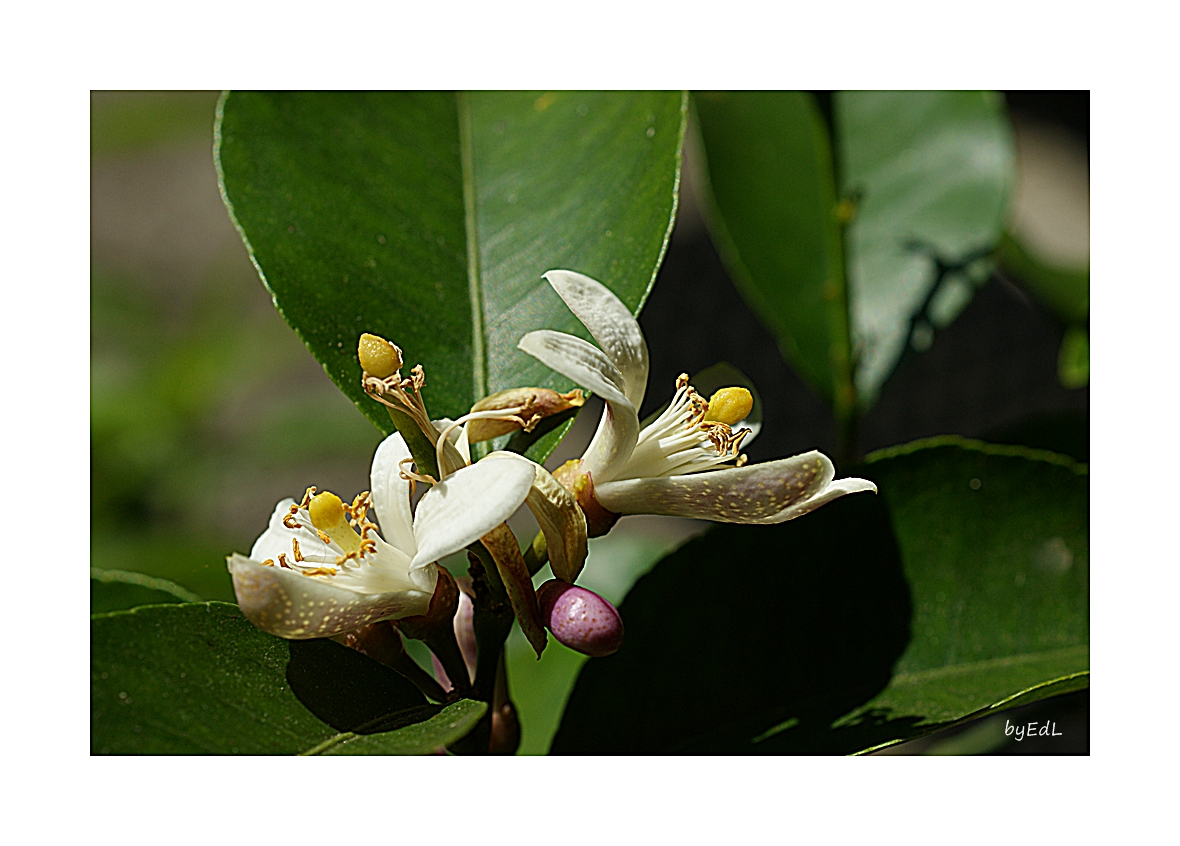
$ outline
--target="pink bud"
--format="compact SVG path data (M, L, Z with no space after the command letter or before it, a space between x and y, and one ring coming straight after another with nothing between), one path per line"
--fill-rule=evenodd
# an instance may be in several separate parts
M592 657L602 657L616 652L622 645L624 630L621 618L612 604L593 592L554 578L542 585L537 594L543 620L558 641L573 650Z

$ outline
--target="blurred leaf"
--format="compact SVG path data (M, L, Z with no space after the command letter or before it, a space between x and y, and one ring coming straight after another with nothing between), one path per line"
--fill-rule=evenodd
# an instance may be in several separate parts
M143 91L91 91L90 143L92 155L124 153L179 139L208 139L218 95L216 91Z
M589 336L540 275L551 268L570 268L599 278L637 313L658 270L674 218L687 101L681 93L417 93L235 93L222 100L216 132L216 157L227 204L280 311L337 384L384 433L393 429L383 409L362 393L355 347L365 330L389 338L404 348L407 369L420 361L428 374L426 397L433 416L458 417L483 395L515 386L573 387L515 347L523 333L545 327Z
M1004 235L998 257L1003 268L1033 293L1036 298L1065 322L1082 322L1089 318L1089 292L1090 274L1089 269L1059 267L1036 257L1011 234Z
M587 662L579 676L552 749L558 753L852 753L917 737L961 721L1085 686L1088 682L1088 482L1083 465L1049 453L945 437L874 455L856 472L877 482L881 494L846 496L799 520L772 527L718 526L669 556L635 585L620 609L627 626L627 641L616 655Z
M839 419L847 418L854 404L869 408L915 332L921 340L954 319L989 273L986 258L997 241L1013 172L1012 138L999 97L984 92L838 92L831 97L834 140L813 97L791 91L699 94L695 100L708 161L708 179L713 201L709 220L727 263L747 299L777 336L785 357L833 406Z
M428 729L393 738L383 734L432 719L441 711L399 674L348 648L327 640L285 641L261 632L244 619L235 605L211 603L148 607L92 617L91 627L91 753L193 754L198 753L286 754L313 751L328 744L353 742L351 735L374 735L372 742L357 747L377 752L421 748L422 743L446 735L468 724L466 714L453 714Z
M1089 358L1090 354L1087 330L1080 326L1070 326L1064 334L1058 357L1058 373L1061 384L1066 388L1073 389L1084 387L1089 384Z
M827 399L850 408L854 403L844 282L844 260L835 211L838 202L828 130L812 96L797 92L704 92L693 95L708 167L694 176L708 181L698 191L706 201L710 230L730 273L747 301L775 334L785 358Z
M95 528L91 537L91 569L132 571L172 582L204 599L233 601L234 595L231 580L225 564L226 551L234 548L235 540L227 535L191 533L171 528L163 528L152 532L134 531L99 531Z
M1014 444L1064 454L1082 463L1088 462L1090 433L1089 412L1063 412L1054 414L1026 417L1013 424L995 428L985 435L984 440L994 444Z
M91 614L130 609L142 605L185 602L199 602L202 598L170 581L150 577L140 573L111 570L102 570L92 567L90 573L90 606Z

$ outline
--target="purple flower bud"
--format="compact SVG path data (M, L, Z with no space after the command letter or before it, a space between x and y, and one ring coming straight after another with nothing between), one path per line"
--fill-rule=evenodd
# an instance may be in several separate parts
M602 657L616 652L622 645L624 630L620 615L611 603L593 592L554 578L542 585L537 594L543 620L558 641L573 650L592 657Z

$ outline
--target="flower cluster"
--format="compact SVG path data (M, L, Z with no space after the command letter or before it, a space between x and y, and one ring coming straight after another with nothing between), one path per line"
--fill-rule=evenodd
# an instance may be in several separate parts
M462 689L491 672L472 653L473 619L499 620L507 607L539 655L549 630L561 642L590 655L610 654L622 641L622 623L612 605L583 588L572 587L587 560L588 538L607 533L621 515L645 513L764 525L794 519L844 494L876 490L871 481L836 478L831 460L817 451L751 466L741 452L759 427L748 423L755 401L747 388L732 385L704 398L681 375L667 407L644 426L638 417L648 380L648 349L638 324L626 306L607 288L585 275L556 269L543 276L599 344L551 330L529 332L518 347L605 401L600 424L584 455L551 472L519 454L497 450L473 463L469 444L517 430L530 431L544 418L584 404L581 389L562 394L542 388L516 388L484 398L459 420L432 420L423 399L426 376L419 364L404 378L402 350L387 340L366 333L357 345L365 392L387 407L398 431L381 442L372 461L371 488L348 503L333 493L309 488L300 500L283 499L248 556L233 554L227 561L242 612L260 629L290 639L333 637L378 655L375 643L389 640L388 620L405 635L425 640L440 660L439 675ZM535 515L542 532L524 554L505 521L523 504ZM473 577L460 603L453 580L436 562L459 550L468 550ZM556 578L537 595L531 578L547 559ZM416 487L426 488L414 506ZM395 645L384 652L401 655Z

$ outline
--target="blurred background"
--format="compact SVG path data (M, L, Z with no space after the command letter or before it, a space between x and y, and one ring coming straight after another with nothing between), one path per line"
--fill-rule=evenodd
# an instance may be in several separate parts
M211 152L215 92L92 92L91 102L91 566L165 577L205 598L234 601L224 557L231 551L248 552L277 501L314 485L349 495L368 489L369 463L381 435L337 388L274 309L220 200ZM1089 457L1089 379L1074 363L1079 330L1030 285L1029 255L1056 266L1089 268L1089 92L1006 92L1017 140L1020 174L1009 227L1021 250L1010 252L957 320L921 349L910 349L860 427L860 453L932 435L948 433L1051 449L1087 462ZM784 363L775 341L732 286L705 229L690 178L685 178L677 224L662 270L640 319L652 353L648 414L678 376L726 360L755 380L764 404L764 430L747 452L754 462L817 448L833 454L837 437L829 409ZM1081 691L906 744L889 751L938 753L1088 753L1088 691ZM522 753L544 753L583 658L553 642L541 661L533 660L517 630L510 642L510 679L522 719ZM610 569L589 567L583 582L616 603L655 561L706 526L679 519L633 517L591 544L591 560L610 559ZM1017 744L1002 734L1005 720L1054 719L1066 737L1052 744L1032 739ZM580 453L597 420L593 406L551 461ZM688 144L685 170L692 172L696 151Z

